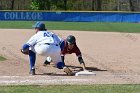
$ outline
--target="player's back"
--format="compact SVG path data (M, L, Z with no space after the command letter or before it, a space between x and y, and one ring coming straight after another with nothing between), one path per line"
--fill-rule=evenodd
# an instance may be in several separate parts
M54 43L54 40L52 36L52 33L47 31L39 31L38 33L37 31L36 38L37 41L36 42L41 44L44 43Z

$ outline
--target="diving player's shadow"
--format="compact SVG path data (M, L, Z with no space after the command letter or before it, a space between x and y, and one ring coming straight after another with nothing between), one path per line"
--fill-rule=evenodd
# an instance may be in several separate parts
M76 72L83 71L82 67L78 66L74 66L68 65L66 66L68 67L73 71L74 75ZM38 75L42 75L55 76L67 76L64 72L64 74L50 73L43 73L41 74L36 74ZM106 71L108 70L100 69L99 69L95 67L86 67L86 70L91 71ZM74 76L73 74L72 76Z
M67 68L68 66L71 70L76 71L82 71L83 70L82 67L78 66L73 66L67 65ZM108 71L104 69L99 69L96 67L86 67L86 70L93 71Z
M35 74L38 75L42 75L55 76L67 76L65 73L63 74L49 73L43 73L41 74Z

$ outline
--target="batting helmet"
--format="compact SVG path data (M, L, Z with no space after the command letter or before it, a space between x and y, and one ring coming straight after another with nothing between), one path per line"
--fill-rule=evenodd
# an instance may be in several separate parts
M77 41L76 40L74 36L73 35L69 35L66 40L67 40L68 43L73 44Z
M45 24L41 22L37 22L31 27L41 29L45 29Z

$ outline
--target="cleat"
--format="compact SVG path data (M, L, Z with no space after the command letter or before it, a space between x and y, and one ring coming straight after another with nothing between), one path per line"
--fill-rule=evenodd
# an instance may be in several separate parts
M51 65L49 64L51 63L46 60L43 64L43 66L44 66Z
M31 69L29 73L29 74L34 75L35 75L35 69Z

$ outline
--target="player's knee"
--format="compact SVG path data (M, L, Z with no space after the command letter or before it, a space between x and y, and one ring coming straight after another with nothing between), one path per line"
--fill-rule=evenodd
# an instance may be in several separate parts
M58 62L56 65L57 68L59 69L63 69L64 65L65 67L64 62Z

